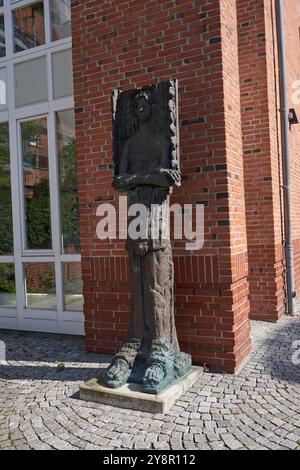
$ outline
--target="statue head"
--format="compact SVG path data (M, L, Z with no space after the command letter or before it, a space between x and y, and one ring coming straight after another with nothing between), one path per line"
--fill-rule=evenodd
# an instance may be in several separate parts
M135 111L137 116L140 123L142 123L146 122L150 120L152 115L152 110L153 100L151 95L150 92L146 91L140 91L135 97L135 104L136 106Z

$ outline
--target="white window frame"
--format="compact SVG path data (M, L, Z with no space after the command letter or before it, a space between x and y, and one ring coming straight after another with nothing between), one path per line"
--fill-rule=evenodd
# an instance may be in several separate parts
M17 308L0 308L0 328L84 335L83 325L84 321L83 312L73 311L65 311L64 306L64 294L63 263L81 262L81 254L63 254L61 234L60 207L59 174L56 135L56 112L69 110L74 108L74 100L73 96L57 99L53 99L52 62L53 53L72 49L72 39L68 38L51 42L51 17L49 0L44 0L45 24L45 45L19 52L14 54L13 22L12 11L37 2L32 0L22 0L11 5L9 0L0 10L0 15L4 13L6 44L6 57L0 59L0 68L6 67L7 73L7 95L8 107L7 111L0 112L0 123L9 122L11 170L14 247L14 256L0 256L0 263L14 263L17 295ZM20 128L21 122L34 120L42 117L47 117L48 123L48 152L51 213L52 235L52 250L25 250L25 213L23 180L21 133ZM24 270L24 264L29 262L42 263L54 262L55 266L57 305L57 310L49 310L29 309L25 308L26 300ZM15 64L46 56L48 87L48 101L41 103L15 108Z

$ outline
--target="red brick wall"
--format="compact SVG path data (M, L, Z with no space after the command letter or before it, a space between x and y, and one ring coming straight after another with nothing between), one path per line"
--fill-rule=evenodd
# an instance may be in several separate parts
M102 201L118 204L118 194L111 189L112 171L112 126L110 97L112 88L131 89L175 77L179 79L181 148L182 168L184 179L182 189L175 192L172 202L205 204L205 245L203 251L187 253L179 242L174 244L176 319L179 337L182 349L193 354L194 363L206 363L213 367L231 372L237 371L250 351L248 286L242 148L240 125L240 101L235 0L208 1L172 0L133 1L92 1L74 0L72 4L73 50L79 183L81 218L81 237L85 306L86 346L88 350L115 353L126 333L130 306L130 285L128 261L123 241L101 241L96 238L96 208Z
M253 0L237 0L238 15L239 61L240 73L242 125L245 179L245 193L247 228L249 269L250 309L251 317L262 320L277 320L284 311L284 306L282 296L282 266L277 258L278 250L276 250L282 239L280 212L280 187L278 183L278 147L276 140L277 136L276 117L270 108L276 108L274 85L272 81L273 76L268 77L268 72L274 72L274 64L273 41L268 41L273 35L269 1Z
M251 317L260 320L277 321L285 312L285 287L284 250L283 246L284 232L282 181L282 164L280 106L275 0L237 0L238 18L239 57L241 92L242 123L244 156L246 212L249 261L249 278ZM299 36L300 14L299 2L293 0L284 2L286 25L288 88L290 107L298 107L292 104L292 82L300 78L300 45ZM299 239L300 205L299 181L300 175L299 161L300 141L300 127L295 125L290 132L292 163L292 213L296 288L300 287L300 243Z
M275 297L274 308L271 320L278 320L286 311L285 274L285 257L283 241L284 239L284 204L282 188L283 181L282 174L281 128L280 105L280 90L277 42L276 9L276 2L273 0L265 0L266 49L267 79L267 86L268 112L270 135L270 147L272 186L273 212L274 227L275 279Z
M288 76L288 95L290 108L295 108L300 122L300 92L297 93L298 102L293 102L293 97L294 91L292 86L294 82L300 80L300 3L296 0L290 0L284 3L285 24L286 38L286 52ZM291 157L292 200L292 224L294 247L295 279L296 289L300 291L300 190L300 125L296 125L291 127L290 135Z

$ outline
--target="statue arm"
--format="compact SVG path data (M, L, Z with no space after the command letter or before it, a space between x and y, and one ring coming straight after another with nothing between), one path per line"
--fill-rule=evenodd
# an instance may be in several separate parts
M127 174L128 168L129 147L127 143L126 142L125 144L122 151L121 156L119 171L119 174L122 175Z
M128 166L129 154L130 150L128 145L126 142L122 152L119 170L119 175L115 177L112 184L114 188L120 192L124 192L134 188L139 185L144 185L160 187L166 187L170 186L170 184L167 177L161 173L160 168L155 171L151 173L146 172L142 172L134 174L128 174ZM163 150L162 160L166 162L167 160L167 150L165 147Z
M127 183L131 175L127 174L128 170L129 151L129 147L127 143L126 142L125 144L122 151L120 162L119 171L119 175L118 175L114 177L112 185L114 189L118 190L120 192L124 192L128 190Z
M150 186L162 187L166 187L170 186L169 182L165 175L163 175L158 169L156 172L150 173L127 174L123 174L118 176L114 178L113 185L114 188L121 192L127 191L134 188L139 185Z
M154 172L148 173L146 172L134 174L128 174L129 147L126 143L123 149L120 165L120 174L114 178L113 187L120 192L124 192L134 188L139 185L144 185L158 187L163 187L180 186L181 182L181 175L179 171L170 169L170 163L169 159L170 151L170 144L167 139L163 139L160 145L161 155L160 165Z
M159 167L154 171L150 173L148 172L143 172L136 174L130 175L126 175L126 181L127 189L131 189L139 185L146 185L154 187L161 187L168 188L175 185L180 187L181 181L181 176L180 172L172 169L170 169L170 144L169 140L165 138L161 138L160 147L160 155L161 155Z
M180 187L181 185L181 175L180 171L173 169L170 168L170 142L166 139L165 139L162 145L161 162L161 166L159 170L161 175L167 180L168 184L168 186L175 186Z
M159 187L163 187L167 188L173 185L173 181L169 173L173 170L170 170L170 163L169 159L170 151L170 144L167 138L161 138L160 147L160 161L159 166L156 170L151 173L139 174L140 184Z

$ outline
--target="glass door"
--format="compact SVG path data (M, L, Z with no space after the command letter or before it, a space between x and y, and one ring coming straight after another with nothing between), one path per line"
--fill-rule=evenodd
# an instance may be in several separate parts
M18 131L20 186L21 253L19 276L23 289L19 299L24 304L21 315L23 326L27 329L83 334L83 303L79 231L79 212L77 179L75 126L73 109L51 112L47 115L17 121Z
M79 208L77 184L76 147L74 112L72 108L55 110L33 117L12 120L10 124L6 122L0 123L0 328L5 328L71 334L83 334L83 300L81 266L79 224Z
M13 223L12 195L11 160L10 149L9 126L8 122L1 122L0 125L0 323L5 327L11 324L16 326L16 308L17 304L16 293L16 281L14 259L14 246Z
M58 320L58 313L56 279L54 240L52 226L55 227L55 222L51 209L54 205L53 194L55 190L50 173L53 162L50 161L49 120L48 116L42 116L34 118L18 121L19 162L20 166L20 205L22 249L22 271L24 283L23 301L24 305L23 319L30 320L51 321Z

